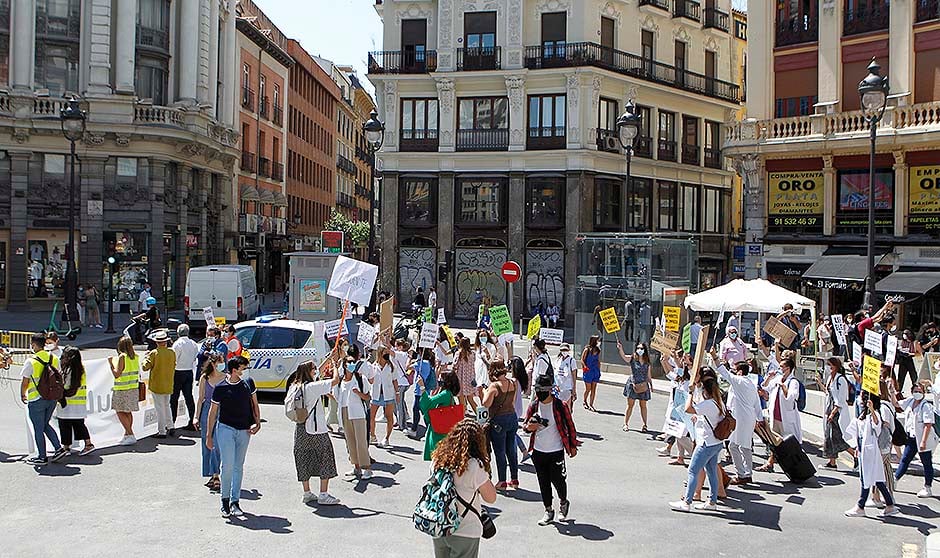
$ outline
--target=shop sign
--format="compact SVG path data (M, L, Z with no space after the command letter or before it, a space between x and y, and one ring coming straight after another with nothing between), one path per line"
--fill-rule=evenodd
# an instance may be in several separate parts
M805 282L809 286L821 289L831 289L857 291L863 290L864 286L864 282L859 282L842 279L806 279Z
M909 224L911 229L916 231L935 230L940 230L940 166L919 166L910 168L909 175Z
M734 264L733 268L733 272L736 273L745 273L745 268L747 267L743 264Z
M344 234L342 231L321 231L321 243L323 251L329 253L336 253L338 254L343 252Z
M738 260L745 260L745 246L733 246L733 259Z
M799 171L791 172L768 173L768 228L775 231L799 229L804 231L808 228L821 229L824 210L824 192L823 173L819 171Z
M753 256L763 256L763 246L760 244L749 244L748 247L748 255Z
M806 270L810 267L810 264L784 263L774 262L768 262L766 266L767 275L776 275L788 277L801 277Z
M186 244L187 248L194 248L198 247L198 236L193 234L186 234Z

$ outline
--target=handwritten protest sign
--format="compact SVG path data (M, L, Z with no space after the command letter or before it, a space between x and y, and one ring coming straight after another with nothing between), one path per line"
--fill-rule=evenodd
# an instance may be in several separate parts
M375 340L377 330L372 325L365 322L360 322L357 337L358 342L367 347L371 346Z
M215 320L213 309L210 307L204 307L203 310L204 319L207 325L207 327L211 327L216 325Z
M864 343L864 349L872 352L870 353L881 355L882 353L882 338L880 334L870 329L865 330Z
M329 339L333 339L340 335L348 335L348 326L343 322L339 319L325 322L324 326L327 338ZM340 332L340 326L342 322L342 332Z
M457 343L452 331L448 325L444 324L440 325L440 328L444 331L448 341L451 347L456 347Z
M778 340L785 346L790 346L793 342L796 336L796 332L791 329L776 318L772 316L767 319L762 330L773 338Z
M854 343L852 351L852 361L857 367L861 366L862 362L862 346L857 343Z
M560 345L563 341L563 329L543 328L539 332L539 337L544 340L546 344L555 345Z
M599 313L604 328L607 334L620 331L621 328L614 308L610 307L602 310Z
M887 336L887 346L884 364L888 366L893 367L895 364L898 346L899 341L897 337L893 336Z
M392 328L394 312L394 298L388 298L380 304L380 331L388 331Z
M880 378L882 362L868 355L865 355L862 382L862 389L874 395L880 396Z
M378 269L376 265L371 264L339 255L336 260L330 280L327 292L331 296L350 301L363 306L369 305L373 292L373 288L377 279Z
M539 334L541 327L541 315L537 315L529 321L527 331L526 337L530 339L535 339Z
M840 347L846 347L846 330L842 315L832 314L830 319Z
M425 322L422 326L418 348L433 348L438 337L439 333L439 326L436 324Z
M680 328L681 307L664 306L663 313L665 320L665 327L668 332L679 332Z
M443 308L439 308L437 314L437 323L438 325L445 324L447 323L445 313L445 309Z
M664 355L669 355L678 346L680 339L680 333L668 331L664 333L656 331L649 346L654 350L658 351Z
M499 336L513 331L512 322L506 304L489 308L489 315L491 319L491 326L495 335Z

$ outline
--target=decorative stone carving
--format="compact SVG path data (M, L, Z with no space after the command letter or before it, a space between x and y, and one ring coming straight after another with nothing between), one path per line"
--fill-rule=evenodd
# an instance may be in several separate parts
M508 45L522 45L521 27L523 17L522 14L522 0L508 0L508 14L507 23Z
M822 0L822 10L825 15L829 16L833 16L835 11L836 0Z
M828 170L833 168L834 155L825 155L822 157L824 165L824 169Z
M551 12L558 12L565 11L570 18L571 14L571 6L570 2L562 0L542 0L535 5L534 15L538 18L542 13Z
M24 128L15 128L12 133L12 137L17 143L22 144L29 140L29 130Z
M716 61L720 57L719 51L719 46L715 38L710 35L706 40L704 45L705 49L715 52Z
M626 97L627 101L631 103L635 103L638 93L638 86L632 85L627 88Z
M524 136L523 132L519 129L512 129L510 136L510 143L514 145L522 144L524 140Z
M204 145L197 143L185 143L181 146L180 150L185 153L193 157L197 156L202 155L205 149Z
M427 20L428 27L431 27L433 23L433 15L431 11L423 9L419 4L410 4L405 7L399 9L396 18L396 23L398 27L401 27L402 21L404 19L423 19Z
M685 26L678 26L673 29L673 37L676 39L686 43L690 43L691 39L691 35Z
M578 74L568 74L566 78L567 112L568 116L568 130L567 134L569 143L580 143L580 138L579 119L573 115L579 115L579 100L581 80Z
M107 185L105 189L105 199L117 204L119 207L128 208L135 206L142 200L150 200L150 193L148 188L132 183L115 184Z
M906 160L904 151L898 150L893 152L895 163L895 167L906 167Z
M618 27L622 26L622 12L616 9L613 1L608 1L600 10L600 16L607 17L616 21L618 25Z
M441 111L448 114L452 112L454 108L455 98L455 88L453 80L448 78L443 78L436 80L436 88L437 88Z
M523 100L525 79L521 76L507 76L505 80L511 111L521 111L523 107Z
M115 143L119 146L125 147L129 145L131 139L129 135L121 134L117 134L115 137Z
M440 40L439 49L452 48L453 37L452 33L453 27L453 23L452 0L439 0L439 8Z
M104 134L97 133L91 132L86 131L83 136L82 140L85 145L95 147L100 146L104 144L105 138Z
M658 34L660 29L659 26L651 15L647 15L641 22L641 28L648 31Z

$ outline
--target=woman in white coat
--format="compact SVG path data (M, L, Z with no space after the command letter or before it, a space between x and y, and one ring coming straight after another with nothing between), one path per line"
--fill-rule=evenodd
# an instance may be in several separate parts
M747 362L742 361L734 364L736 374L732 374L725 366L719 365L716 371L720 377L730 384L730 393L728 397L728 405L736 422L735 428L729 438L729 448L737 475L731 484L742 485L752 482L752 439L757 422L762 419L762 411L757 386L749 376L750 366ZM718 357L717 352L713 348L712 355L717 363Z
M937 445L937 437L934 432L934 407L930 402L924 399L926 390L930 384L926 381L915 384L912 388L912 396L900 402L900 407L905 412L904 427L909 439L904 448L904 452L895 474L895 480L899 480L906 472L915 455L919 456L924 469L924 488L916 494L920 498L932 497L932 488L933 473L932 453Z
M800 414L796 404L799 396L799 381L794 377L795 363L792 358L786 357L779 362L779 370L769 370L763 384L764 389L768 392L768 407L772 430L784 438L791 435L802 445L802 432ZM774 457L772 453L766 464L756 470L763 472L773 472Z
M865 397L865 408L861 417L854 419L847 429L846 436L851 437L857 447L860 464L861 493L856 506L844 513L849 517L865 517L865 508L872 486L876 487L881 494L887 506L883 512L882 517L896 516L900 513L894 502L892 495L885 485L886 478L879 441L879 436L884 428L891 428L884 424L880 415L880 398L873 396L869 397L866 392Z
M847 451L855 457L855 452L844 435L852 421L855 409L848 404L850 385L853 381L846 376L841 359L837 357L830 357L827 362L829 369L829 374L825 382L827 393L825 408L824 437L824 443L823 452L828 461L824 466L830 469L837 469L836 461L840 452Z

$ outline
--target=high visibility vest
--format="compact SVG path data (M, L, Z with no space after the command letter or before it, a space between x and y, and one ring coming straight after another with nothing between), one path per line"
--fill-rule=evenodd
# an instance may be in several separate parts
M80 389L71 397L66 398L67 406L74 406L82 408L85 408L87 404L87 392L86 377L84 373L82 375Z
M53 366L59 368L59 359L45 350L41 350L34 355L30 360L33 369L27 391L27 399L29 403L40 399L40 395L38 391L38 386L45 364L51 360Z
M132 358L125 354L124 356L124 370L121 376L114 381L114 391L125 391L134 389L138 389L140 366L140 358L138 354Z

